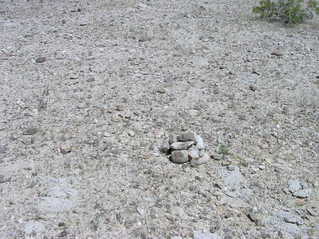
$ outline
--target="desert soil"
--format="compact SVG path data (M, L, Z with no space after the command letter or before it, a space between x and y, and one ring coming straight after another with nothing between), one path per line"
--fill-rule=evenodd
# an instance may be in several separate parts
M256 19L251 10L257 1L249 0L160 0L94 0L72 1L28 0L0 0L0 238L107 238L234 239L285 238L319 239L319 28L318 18L293 28ZM160 148L171 133L176 135L188 130L195 132L203 138L211 158L207 163L198 166L172 163L165 154L160 153Z

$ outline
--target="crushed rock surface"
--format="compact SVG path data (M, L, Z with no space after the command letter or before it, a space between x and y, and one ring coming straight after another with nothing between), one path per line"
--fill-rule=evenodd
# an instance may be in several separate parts
M1 0L0 6L0 238L195 238L199 239L260 238L319 238L319 194L318 190L319 160L319 27L317 19L293 28L286 28L279 24L259 21L251 14L254 0L187 1L183 0L109 0L57 1L41 0L17 1ZM210 154L216 156L204 164L194 168L189 164L173 164L156 147L171 134L177 135L184 130L191 130L201 135Z

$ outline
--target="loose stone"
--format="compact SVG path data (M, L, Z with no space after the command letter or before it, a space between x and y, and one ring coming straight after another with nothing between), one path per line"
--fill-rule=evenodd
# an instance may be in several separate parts
M186 150L190 148L194 143L194 141L188 141L186 142L176 142L170 145L170 148L173 150Z
M188 162L189 160L188 155L188 151L184 150L176 150L178 151L173 151L171 157L171 161L175 163L179 163L179 164Z

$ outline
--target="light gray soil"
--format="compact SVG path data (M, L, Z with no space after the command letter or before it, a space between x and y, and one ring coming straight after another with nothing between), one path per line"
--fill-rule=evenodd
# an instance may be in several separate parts
M113 0L56 1L46 0L13 1L0 0L0 238L173 238L220 239L287 238L318 239L319 235L319 29L318 18L294 28L288 28L276 23L268 23L255 19L250 10L257 1L249 0ZM175 164L157 150L170 133L177 134L185 130L191 130L202 136L212 157L208 163L193 168L190 164Z

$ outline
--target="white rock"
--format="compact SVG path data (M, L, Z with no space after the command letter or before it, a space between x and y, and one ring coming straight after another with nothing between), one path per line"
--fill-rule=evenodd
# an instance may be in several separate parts
M196 147L200 150L205 149L205 145L202 137L198 135L195 136Z

